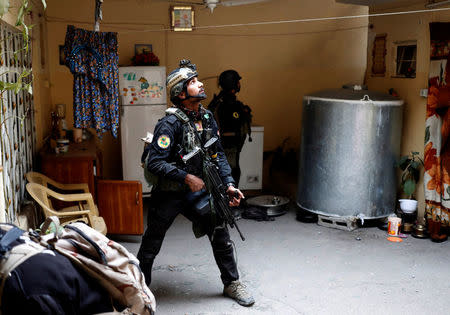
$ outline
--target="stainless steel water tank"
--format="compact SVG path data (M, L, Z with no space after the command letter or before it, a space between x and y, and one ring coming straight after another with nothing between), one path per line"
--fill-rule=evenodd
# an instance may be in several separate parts
M367 219L386 217L394 211L396 199L396 175L395 162L399 155L402 124L403 101L388 94L365 90L357 86L348 88L325 90L303 97L303 118L301 138L297 203L299 207L315 213L330 216L362 216Z

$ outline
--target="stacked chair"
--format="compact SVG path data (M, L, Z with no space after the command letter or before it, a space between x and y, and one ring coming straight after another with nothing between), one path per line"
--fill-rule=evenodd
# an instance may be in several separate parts
M31 197L40 205L46 218L52 216L57 216L63 225L73 222L80 221L84 222L94 229L106 235L107 229L104 219L99 214L97 207L89 190L88 185L84 183L80 184L63 184L55 181L44 175L37 172L30 172L25 175L28 181L26 188ZM57 209L53 206L52 199L58 201L58 204L65 204L69 206ZM78 193L73 193L75 191Z

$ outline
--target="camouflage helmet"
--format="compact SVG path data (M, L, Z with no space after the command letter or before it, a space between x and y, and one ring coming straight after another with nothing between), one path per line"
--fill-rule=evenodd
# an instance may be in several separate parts
M193 78L198 76L195 64L191 64L190 60L183 59L179 63L179 67L171 72L167 77L166 84L169 95L172 102L178 99L178 96L186 87L187 82Z
M238 84L238 83L241 78L237 71L233 70L227 70L223 72L222 72L219 77L219 85L223 90L228 91L234 90L239 91Z

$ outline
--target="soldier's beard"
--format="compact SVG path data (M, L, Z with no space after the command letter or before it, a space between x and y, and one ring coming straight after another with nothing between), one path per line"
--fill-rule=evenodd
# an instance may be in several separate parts
M204 91L197 94L198 95L189 96L190 98L201 99L206 99L207 97L206 93Z
M186 98L192 98L200 100L206 99L207 97L207 96L204 89L202 88L201 88L198 94L194 95L189 95L188 92L186 93L188 97Z

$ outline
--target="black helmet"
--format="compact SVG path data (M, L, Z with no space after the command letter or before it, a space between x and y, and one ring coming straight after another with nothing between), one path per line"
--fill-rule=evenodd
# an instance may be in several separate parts
M198 75L195 64L191 64L189 60L184 59L179 62L179 67L171 72L168 76L166 81L167 89L169 93L170 99L175 102L178 96L186 87L186 83L190 80Z
M219 85L223 90L228 91L234 90L239 91L238 83L241 78L237 71L233 70L227 70L223 72L222 72L219 77Z

